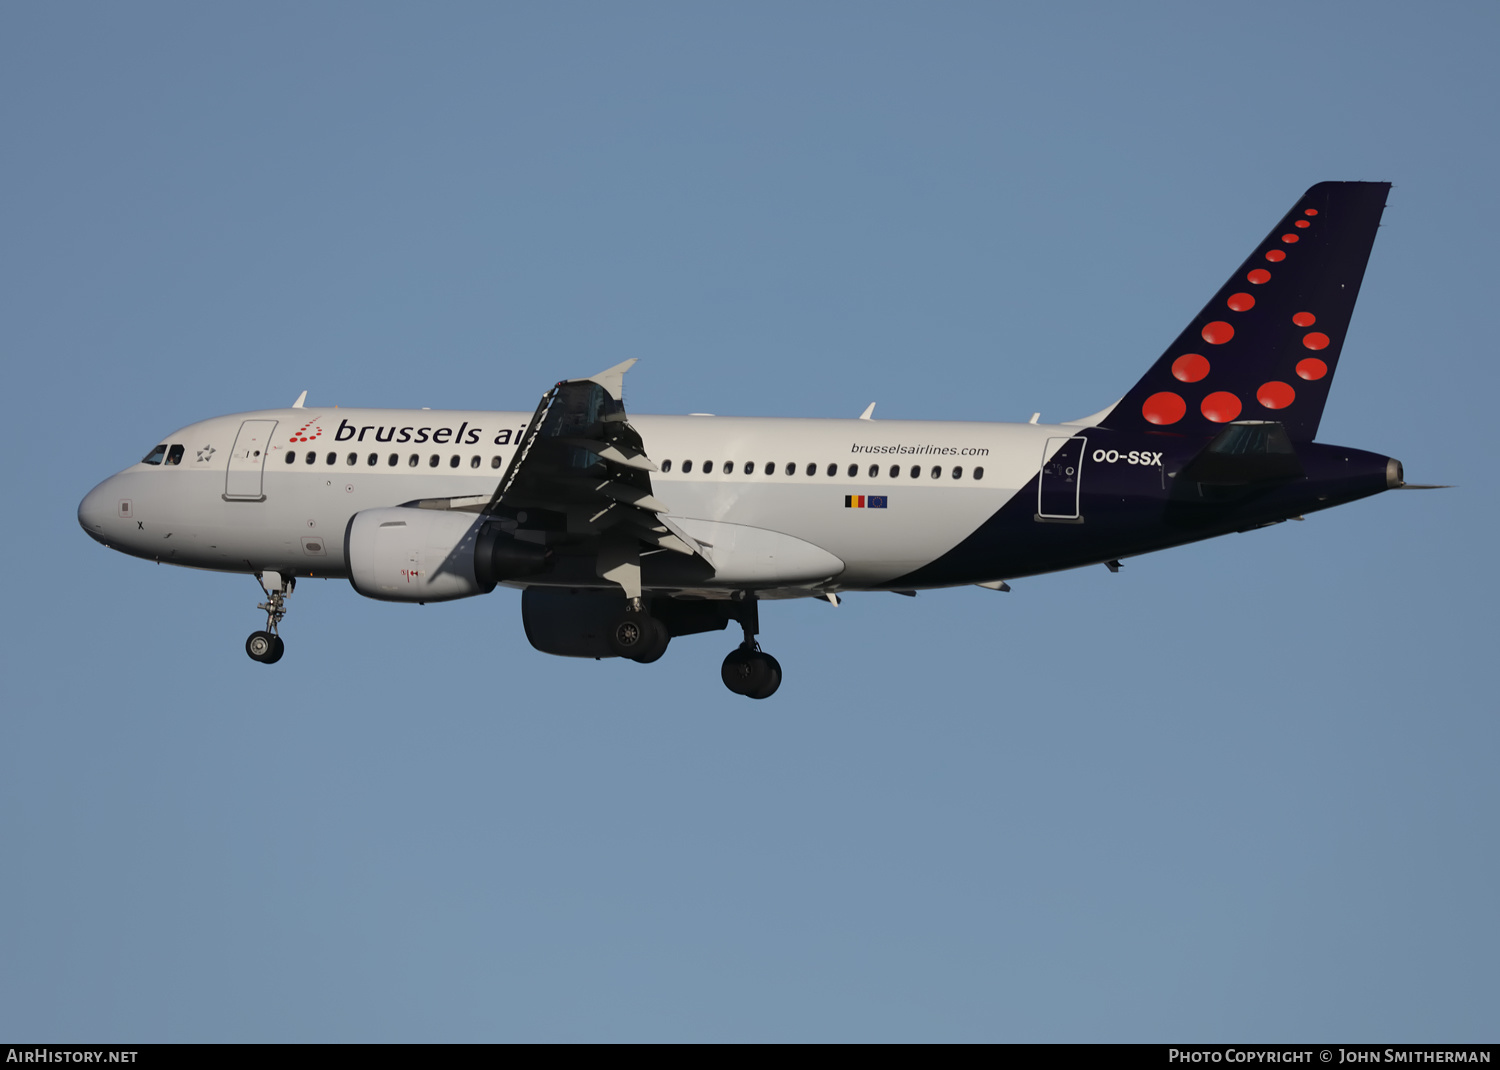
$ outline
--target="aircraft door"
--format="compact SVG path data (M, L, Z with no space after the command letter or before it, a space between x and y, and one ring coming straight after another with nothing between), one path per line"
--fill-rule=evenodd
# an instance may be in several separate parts
M242 423L228 461L225 490L223 496L226 500L263 501L263 472L273 431L277 424L276 420L247 420Z
M1037 520L1080 523L1081 468L1085 452L1086 437L1068 438L1048 438L1045 457L1050 453L1050 458L1044 460L1039 476Z

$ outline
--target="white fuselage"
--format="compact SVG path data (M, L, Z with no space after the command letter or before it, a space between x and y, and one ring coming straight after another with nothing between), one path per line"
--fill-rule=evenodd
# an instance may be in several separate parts
M94 488L80 507L80 522L93 537L131 555L190 567L252 573L268 570L303 576L347 576L344 534L357 512L419 500L491 495L510 461L531 414L512 412L291 408L225 416L189 425L162 440L170 447L164 463L133 465ZM1077 426L1019 424L687 416L631 416L657 471L650 474L653 493L686 528L699 521L777 532L820 548L843 563L834 584L841 589L877 588L932 561L959 544L1033 479L1059 439L1080 433Z

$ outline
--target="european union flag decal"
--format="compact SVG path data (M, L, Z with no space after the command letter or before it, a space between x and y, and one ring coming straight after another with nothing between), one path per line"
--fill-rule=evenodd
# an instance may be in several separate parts
M887 508L887 496L880 496L853 495L844 497L844 504L846 508L859 508L882 509Z

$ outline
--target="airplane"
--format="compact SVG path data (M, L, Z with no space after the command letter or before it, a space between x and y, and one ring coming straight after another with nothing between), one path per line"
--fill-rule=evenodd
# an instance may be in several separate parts
M760 600L920 590L975 585L1005 592L1011 579L1101 563L1115 571L1127 557L1279 523L1406 485L1401 462L1381 454L1314 441L1390 186L1389 182L1323 182L1308 189L1126 395L1095 415L1054 424L874 420L872 404L855 420L627 414L621 398L630 359L596 375L556 383L533 412L309 408L305 391L290 408L241 413L190 424L87 493L77 513L85 533L109 548L157 563L252 574L265 592L266 625L245 641L250 658L272 665L286 649L278 630L298 578L341 577L368 598L419 604L490 594L498 585L520 589L523 626L531 646L550 655L656 662L674 638L739 626L743 640L723 659L721 679L736 694L764 700L781 686L781 665L758 644Z

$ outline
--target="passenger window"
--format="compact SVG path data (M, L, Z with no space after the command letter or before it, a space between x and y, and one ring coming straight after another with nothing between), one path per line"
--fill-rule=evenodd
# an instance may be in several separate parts
M474 455L471 460L470 468L477 469L481 466L481 459L478 455Z
M690 474L693 470L693 461L689 459L683 462L682 470L684 474Z
M450 468L459 468L461 457L455 454L450 458Z
M733 473L734 465L730 460L723 462L722 472L726 475L730 475Z
M502 461L501 456L497 455L492 458L491 465L492 470L500 468Z
M870 464L868 471L868 476L871 478L878 478L879 474L879 468L878 464Z
M847 472L848 478L856 478L858 475L858 465L851 463L848 467Z
M440 462L440 457L436 454L431 454L429 461L429 467L436 468Z
M325 463L330 466L332 466L336 464L337 457L335 452L330 451L326 456Z
M387 463L389 467L396 467L399 461L399 456L395 453L391 453L388 458ZM372 465L376 464L377 455L372 453L368 461Z
M366 459L367 466L374 467L378 462L378 454L374 453L370 453ZM393 466L396 460L395 455L391 455L391 463Z
M140 463L152 465L160 465L164 458L167 448L166 444L156 446Z
M702 464L702 472L705 474L712 474L713 468L713 461L704 461Z
M788 462L785 467L785 474L788 476L794 476L796 473L796 464L793 462Z
M178 444L173 444L168 452L165 463L169 466L179 465L183 458L185 450L183 445Z
M311 464L316 464L316 453L313 451L308 451L306 455L306 463Z
M934 465L931 471L931 477L934 479L940 479L942 475L942 470L941 466Z
M294 451L289 451L286 455L286 463L290 464L295 463L297 456Z
M983 467L976 467L974 470L973 476L976 480L983 479L984 471Z
M900 467L894 464L890 466L889 473L889 478L894 479L899 477L900 473Z
M743 471L745 475L753 475L755 466L754 462L744 462Z
M826 472L827 476L832 477L836 477L838 471L838 467L836 463L830 463L827 465Z
M810 462L805 465L805 474L808 476L816 476L817 467L816 463Z
M910 474L911 478L920 478L921 474L921 468L918 464L911 467Z
M410 455L408 463L409 467L416 467L419 463L419 455L415 454Z
M672 469L672 461L668 459L661 462L660 469L662 473L670 473Z
M349 466L354 466L357 464L358 458L356 453L350 452L346 458L346 464Z
M764 468L764 475L771 476L775 474L775 462L766 462Z

